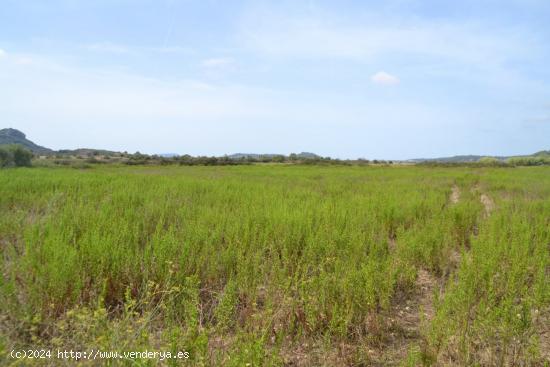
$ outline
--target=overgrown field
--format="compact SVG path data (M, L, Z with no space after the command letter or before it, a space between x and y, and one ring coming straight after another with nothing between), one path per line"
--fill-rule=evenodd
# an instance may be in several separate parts
M182 365L205 366L269 366L470 365L475 366L544 365L550 354L550 168L323 167L319 166L256 165L228 167L104 167L82 170L67 168L28 168L0 170L0 365L74 365L75 361L10 359L12 348L33 347L73 349L189 351L191 358ZM158 365L154 360L120 361L101 362L112 365ZM98 365L98 361L82 361L78 365Z

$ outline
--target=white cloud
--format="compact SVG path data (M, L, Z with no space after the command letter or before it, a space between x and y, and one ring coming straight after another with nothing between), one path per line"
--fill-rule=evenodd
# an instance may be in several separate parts
M226 67L230 65L234 64L235 60L233 58L225 57L222 57L218 58L212 58L206 59L202 61L202 65L203 67L212 68L219 68Z
M121 54L128 53L129 51L128 47L121 45L109 42L99 42L101 43L96 43L85 46L88 50L96 52L104 52L108 53Z
M395 76L383 71L379 71L371 76L371 81L376 84L389 86L396 85L400 83L400 79L396 76Z
M2 49L0 49L0 58L2 58L5 54L6 56L6 52Z

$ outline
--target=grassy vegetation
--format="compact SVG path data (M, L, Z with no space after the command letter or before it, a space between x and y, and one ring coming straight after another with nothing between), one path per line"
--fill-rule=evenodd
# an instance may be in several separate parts
M26 168L0 171L0 247L2 252L0 287L0 362L13 363L7 354L13 347L40 346L80 349L133 350L187 350L191 353L190 365L204 366L353 365L543 365L549 351L547 327L550 316L550 169L546 167L494 168L300 166L296 165L201 167L174 166L122 167L103 165L84 170L64 168ZM151 360L131 364L156 365ZM53 362L34 360L36 365Z

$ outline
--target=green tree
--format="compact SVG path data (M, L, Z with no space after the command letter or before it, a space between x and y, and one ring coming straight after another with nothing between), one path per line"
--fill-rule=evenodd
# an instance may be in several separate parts
M18 167L30 167L31 165L31 161L33 156L32 152L20 146L17 145L12 148L14 164Z
M13 156L11 152L6 148L4 147L0 147L0 167L5 167L9 166L13 164Z
M31 166L32 155L33 156L32 152L19 145L9 145L4 147L0 147L0 167L4 167L17 166L15 167Z

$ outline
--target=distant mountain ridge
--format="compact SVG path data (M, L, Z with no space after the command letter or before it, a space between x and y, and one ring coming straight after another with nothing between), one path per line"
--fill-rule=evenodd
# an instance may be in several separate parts
M31 151L36 154L51 154L55 152L48 148L38 145L31 141L27 139L24 133L16 129L10 128L0 129L0 145L4 145L17 144L23 146Z
M273 158L279 156L283 156L288 157L287 155L281 154L276 154L270 153L266 154L250 153L237 153L229 155L228 156L229 159L252 159L259 160L262 158ZM300 153L294 154L297 159L318 159L323 157L316 154L308 152L302 152Z
M10 145L15 144L20 145L28 149L35 154L40 155L51 155L56 153L70 155L90 155L94 154L105 155L111 155L118 154L118 152L98 149L82 148L71 150L61 150L57 151L38 145L27 139L25 134L17 129L9 128L0 129L0 145Z
M407 160L407 162L417 163L428 162L454 163L458 163L477 162L485 158L490 158L495 159L501 161L506 161L507 159L514 158L542 157L550 157L550 150L543 150L533 154L527 155L502 156L478 155L459 155L450 157L430 158L420 158Z
M51 155L56 154L80 156L102 155L107 156L120 155L120 152L98 149L82 148L70 150L62 150L56 151L36 144L27 138L25 134L17 129L9 128L0 129L0 145L5 145L18 144L28 149L38 155ZM528 155L504 156L461 155L449 157L431 158L422 158L405 160L398 162L419 163L427 162L454 163L477 162L486 158L495 159L501 161L505 161L511 158L529 158L534 157L544 159L550 158L550 150L544 150ZM321 159L322 157L314 153L306 152L301 152L288 155L280 154L237 153L226 156L228 159L235 160L248 159L261 161L262 158L271 159L278 157L285 157L290 159L305 160L310 160ZM161 157L168 158L178 157L180 154L172 153L159 154Z
M425 162L436 162L453 163L476 162L487 156L475 155L459 155L457 156L446 157L432 158L419 158L407 160L410 162L418 163ZM504 160L509 157L498 157L492 157L500 160Z
M79 149L69 150L70 149L59 150L58 153L63 154L79 156L92 155L115 155L120 153L118 152L112 151L99 149L85 148L77 148Z

